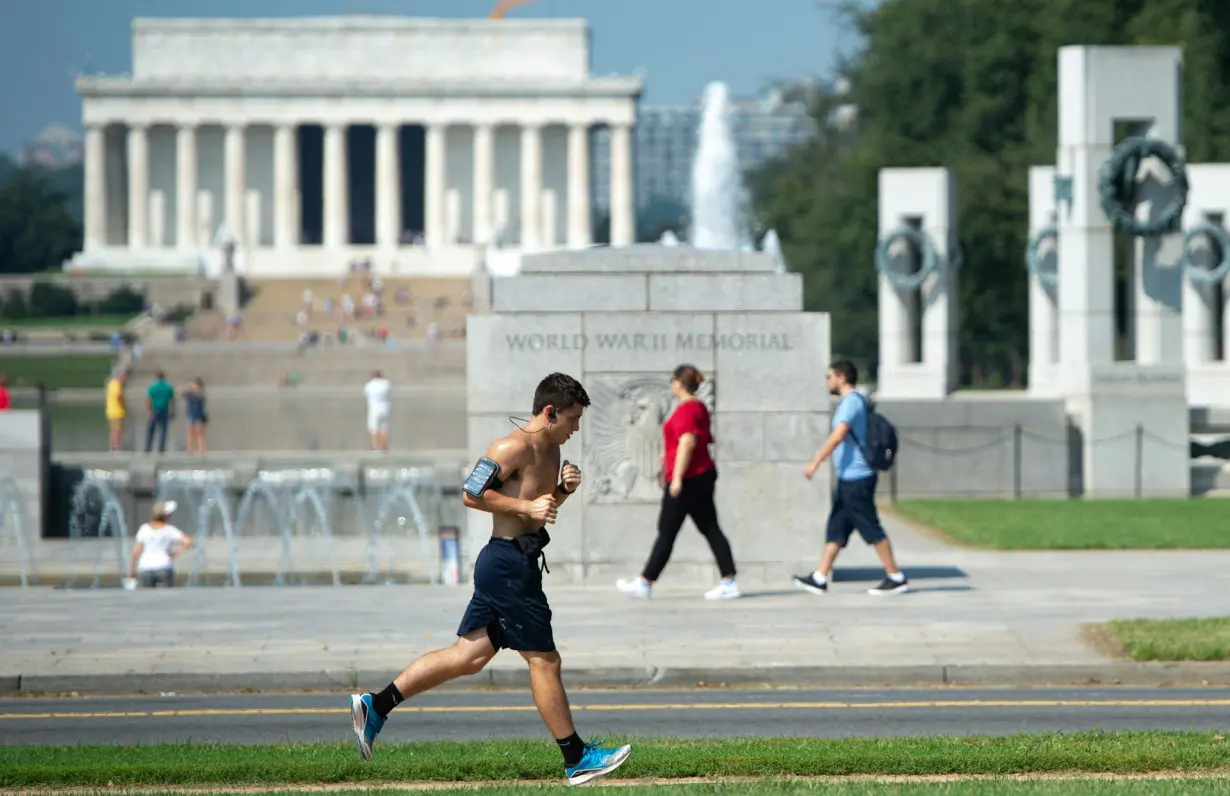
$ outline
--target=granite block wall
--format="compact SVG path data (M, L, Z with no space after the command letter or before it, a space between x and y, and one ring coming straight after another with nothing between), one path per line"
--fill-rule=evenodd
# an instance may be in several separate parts
M563 457L582 465L584 490L563 505L547 554L552 575L568 582L605 584L640 572L655 537L661 492L656 482L656 461L662 450L661 424L674 408L669 391L670 372L679 364L692 363L706 375L701 394L713 413L719 519L733 547L742 578L748 582L786 580L795 568L815 565L830 494L827 471L808 483L801 472L823 440L831 409L823 383L830 353L829 315L803 312L801 276L774 273L772 259L759 253L709 252L659 246L552 253L526 258L519 276L491 279L492 313L469 316L467 332L467 403L470 460L529 416L534 388L551 371L567 372L581 380L592 400L577 435L565 446ZM717 578L710 550L688 521L663 579L700 586ZM491 517L471 510L463 556L467 570L490 535Z

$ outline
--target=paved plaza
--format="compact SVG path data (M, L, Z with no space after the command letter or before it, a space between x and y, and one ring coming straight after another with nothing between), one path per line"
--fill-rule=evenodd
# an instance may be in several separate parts
M1124 617L1230 616L1230 591L1209 588L1230 568L1230 551L982 552L950 547L887 521L914 591L896 598L871 597L865 592L881 575L869 550L856 541L839 562L830 595L816 596L791 589L787 571L777 583L745 583L746 598L721 604L703 601L699 589L672 588L669 568L653 601L632 601L604 587L555 587L545 578L555 615L556 636L571 684L630 686L716 684L835 685L981 684L1230 682L1228 664L1134 664L1110 659L1082 640L1082 624ZM450 643L470 592L463 586L246 587L124 591L120 590L0 589L0 691L87 692L314 689L381 686L418 654ZM505 651L481 674L464 685L524 685L526 668L517 655Z

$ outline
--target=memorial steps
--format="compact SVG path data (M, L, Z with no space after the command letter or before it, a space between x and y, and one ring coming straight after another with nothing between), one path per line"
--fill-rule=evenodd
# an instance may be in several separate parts
M444 338L457 336L465 329L470 279L441 277L380 277L384 311L381 316L363 317L362 300L370 291L366 277L351 276L344 279L294 278L245 280L245 289L251 296L242 308L242 322L237 339L253 342L296 342L304 329L335 338L341 328L361 332L384 328L397 339L426 339L430 323L437 323ZM219 339L217 332L226 333L225 317L210 312L202 321L200 329L189 329L189 339ZM297 314L306 308L305 291L311 291L313 302L306 327L299 327ZM354 301L356 317L350 318L341 314L344 295ZM332 300L333 316L325 314L324 300ZM222 322L221 329L217 326L218 316Z

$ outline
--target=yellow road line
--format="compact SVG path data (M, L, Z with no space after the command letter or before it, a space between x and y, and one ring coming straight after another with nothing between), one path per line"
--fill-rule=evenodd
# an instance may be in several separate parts
M953 700L854 702L778 702L602 704L572 705L573 711L637 712L642 711L753 710L895 710L952 708L1020 708L1151 707L1230 707L1230 699L1144 699L1140 700ZM216 716L280 716L349 714L349 708L237 708L233 709L192 709L145 711L111 711L89 712L60 711L35 713L0 713L0 720L45 719L205 717ZM397 709L397 713L491 713L536 711L534 705L506 705L410 706L404 705Z

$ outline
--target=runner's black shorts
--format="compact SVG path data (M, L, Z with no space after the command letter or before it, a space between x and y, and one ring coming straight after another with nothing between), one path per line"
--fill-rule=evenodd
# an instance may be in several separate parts
M474 593L457 632L460 637L480 628L486 628L495 650L508 649L516 651L551 652L556 650L551 624L552 612L542 587L542 574L537 556L528 556L512 539L492 538L479 554L473 572Z

